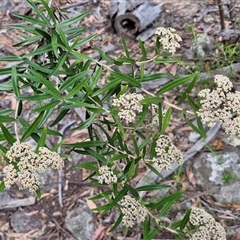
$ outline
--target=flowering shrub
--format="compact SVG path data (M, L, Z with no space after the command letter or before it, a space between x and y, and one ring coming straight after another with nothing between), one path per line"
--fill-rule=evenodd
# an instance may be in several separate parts
M24 31L25 39L16 46L35 46L35 50L21 57L1 57L0 61L23 61L26 65L0 70L0 75L11 74L11 80L1 87L13 93L18 103L14 114L10 111L0 111L0 120L1 136L6 141L0 145L5 160L4 178L0 186L1 191L16 184L21 188L26 188L40 196L39 173L50 167L57 169L63 169L64 161L60 154L56 153L57 149L61 147L80 154L90 155L94 157L96 161L80 163L77 167L92 171L88 178L95 187L102 184L108 185L109 189L91 198L92 200L104 199L105 205L95 208L104 215L114 209L118 214L118 218L112 227L112 231L122 223L123 227L132 228L138 224L142 226L144 239L152 239L163 229L170 231L179 239L189 235L193 239L210 239L225 239L225 231L210 215L197 208L192 210L189 223L189 211L181 220L174 223L164 223L163 218L179 199L184 191L176 191L159 199L141 199L139 192L146 191L160 190L169 186L153 183L139 187L135 187L133 181L138 174L140 163L160 177L162 170L171 170L172 163L183 164L183 155L166 134L166 130L171 119L172 109L183 110L173 105L167 109L164 108L164 100L162 95L178 86L189 83L188 87L180 97L179 104L187 100L197 119L198 126L193 126L182 111L188 124L204 138L205 134L201 120L211 127L217 120L221 121L226 131L232 134L238 133L239 93L234 91L231 83L227 77L221 76L215 76L216 90L203 90L199 93L201 106L193 101L189 95L197 80L198 73L172 80L153 94L143 89L141 83L165 77L174 78L170 73L157 73L151 74L145 73L144 63L152 62L156 64L160 64L179 61L171 57L180 46L181 38L174 29L159 27L156 32L157 37L155 46L156 56L149 59L148 51L139 39L139 44L142 54L140 59L132 59L126 43L122 38L124 55L117 58L109 57L101 49L97 48L101 57L105 62L96 60L81 52L82 46L93 39L95 34L86 38L78 37L86 30L81 27L71 28L71 25L78 22L89 13L84 13L74 18L65 20L61 22L56 18L58 14L54 13L44 0L40 0L43 6L42 11L30 0L26 0L29 5L38 16L38 19L28 16L20 15L16 16L29 23L11 26ZM52 148L49 147L46 140L50 135L61 137L63 136L53 128L71 111L77 108L85 109L85 119L73 129L88 129L90 141L85 141L68 144L61 141ZM22 101L31 101L35 103L31 111L37 115L31 123L22 114ZM140 74L135 76L134 72L126 74L116 71L110 67L114 65L127 65L133 69L138 65ZM102 86L100 80L103 74L103 69L110 73L105 77L106 83ZM31 88L32 95L28 96L23 95L24 90ZM30 138L36 142L36 149L29 142ZM53 120L49 117L56 111L58 115ZM137 89L142 90L142 94L137 93Z

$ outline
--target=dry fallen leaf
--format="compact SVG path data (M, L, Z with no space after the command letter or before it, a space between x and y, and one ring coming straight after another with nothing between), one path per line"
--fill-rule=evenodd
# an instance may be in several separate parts
M90 210L91 209L92 211L92 209L97 208L97 206L92 200L86 199L86 202Z

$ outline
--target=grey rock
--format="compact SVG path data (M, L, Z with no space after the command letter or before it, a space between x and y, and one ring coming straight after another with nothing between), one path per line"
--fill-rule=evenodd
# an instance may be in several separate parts
M193 44L192 49L194 53L196 56L201 58L205 56L206 54L210 53L213 47L211 40L206 34L199 34L197 38L195 40Z
M87 205L82 205L68 213L66 218L65 221L65 226L67 230L71 232L74 237L79 240L83 240L90 239L94 232L94 224L90 222L93 218L93 215Z
M232 148L232 151L212 153L202 153L196 158L194 162L193 167L195 178L197 182L203 189L211 194L218 202L225 203L229 203L240 204L240 184L238 183L240 179L240 152L236 148ZM224 180L224 175L225 177L228 173L230 177L229 181Z
M0 193L0 209L14 209L18 207L27 206L35 204L35 197L31 196L27 198L19 199L11 197L6 190Z
M26 233L31 231L32 230L37 230L30 236L28 236L32 238L33 236L36 240L36 237L40 237L44 232L45 226L44 222L41 218L41 217L40 213L30 214L29 214L22 209L20 209L12 215L11 220L11 225L14 231L20 233Z

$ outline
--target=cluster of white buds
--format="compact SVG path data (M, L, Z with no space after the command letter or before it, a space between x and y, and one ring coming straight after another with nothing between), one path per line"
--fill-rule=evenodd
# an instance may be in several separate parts
M139 221L140 222L144 221L144 220L147 215L147 209L138 202L135 199L128 195L126 195L121 199L120 204L121 210L123 214L122 223L124 226L129 227L133 227L135 223Z
M182 40L182 38L177 34L175 29L171 28L158 27L155 33L155 34L159 36L159 42L162 44L163 48L163 49L167 50L171 53L173 54L175 53L177 48L181 48L180 47L179 41L180 43Z
M107 183L105 184L109 184L117 182L117 177L110 168L106 166L103 166L99 168L99 173L100 175L98 176L98 180L100 184Z
M216 121L219 121L227 134L231 135L240 136L240 91L234 91L232 82L230 81L228 77L221 75L215 75L214 80L217 86L215 90L205 89L201 91L197 94L201 97L200 104L201 102L201 107L197 113L199 117L201 117L202 121L210 127L215 125Z
M21 142L16 141L6 153L6 157L9 161L9 165L6 166L3 170L6 175L4 179L5 186L8 188L12 186L16 182L20 183L20 189L28 188L32 192L36 191L39 187L39 173L46 170L46 168L50 166L56 169L62 169L64 166L64 162L62 158L58 154L51 151L45 147L39 148L39 154L35 153L33 147L29 143L25 142L20 143Z
M118 108L119 110L119 111L118 115L120 119L122 119L126 120L127 124L129 122L134 122L136 118L136 114L142 112L142 109L143 107L140 101L144 98L143 97L142 94L139 94L133 93L131 94L122 94L118 99L114 99L112 105Z
M155 151L156 153L156 157L153 158L153 161L160 169L169 170L171 169L171 164L173 164L175 162L182 164L183 162L183 158L182 154L180 150L175 147L177 146L174 145L169 137L164 135L161 135L158 139L156 143Z
M210 240L226 240L226 233L223 227L217 222L215 220L212 216L203 209L199 208L196 207L191 210L191 212L189 220L192 225L198 227L196 232L192 235L191 240L205 240L203 239Z

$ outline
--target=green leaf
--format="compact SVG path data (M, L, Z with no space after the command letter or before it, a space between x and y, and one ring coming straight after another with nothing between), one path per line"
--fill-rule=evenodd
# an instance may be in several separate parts
M70 144L64 144L65 147L76 148L84 148L97 147L106 145L106 143L101 141L84 141L86 142L81 142Z
M165 116L163 120L162 127L160 133L163 134L166 130L168 126L171 119L172 111L172 109L170 108L166 111Z
M87 148L85 149L87 153L93 157L94 157L104 164L106 165L108 161L103 155L89 148ZM78 152L78 150L74 150L77 152Z
M195 85L199 75L198 71L195 76L191 82L188 86L187 88L182 95L178 102L178 105L180 105L187 97Z
M74 128L74 130L88 128L93 122L97 116L99 114L95 113L92 113L90 117L86 119L83 123L78 126L79 127Z
M45 0L40 0L43 5L45 8L48 14L52 20L54 24L56 24L56 20L55 16L53 12L49 7L47 3L46 4Z
M185 114L184 113L184 118L187 124L197 133L202 137L205 138L206 136L206 134L204 130L203 131L197 128L191 121L186 118Z
M48 92L57 98L63 99L62 98L61 94L57 91L57 90L53 83L43 77L43 76L36 72L32 70L29 71L33 74L33 76L37 77L36 78L36 82L37 81L41 83L45 85L43 86L46 86L48 90Z
M10 80L6 82L0 84L0 91L12 91L13 89L13 87L12 80Z
M122 63L128 63L134 65L135 64L135 60L130 58L122 57L120 57L115 60Z
M35 94L35 95L23 97L23 96L17 98L21 100L34 101L39 101L48 99L52 97L52 95L50 94Z
M162 103L163 101L164 100L160 97L156 96L147 96L143 99L139 101L143 104L145 104L158 103Z
M12 67L12 71L11 80L13 85L13 89L14 93L17 98L20 96L20 91L18 85L18 80L17 71L15 66Z
M122 212L113 226L109 231L110 232L114 231L119 225L121 223L123 216Z
M187 94L186 96L189 104L196 113L199 109L199 106L195 103L191 97Z
M38 126L42 119L44 115L44 112L41 112L35 120L27 129L24 133L21 139L21 141L23 141L27 139L32 133L38 129Z
M1 58L0 56L0 61L5 61L12 62L13 60L13 62L17 61L21 61L22 59L22 57L16 56L2 56Z
M96 172L98 171L98 167L96 165L98 164L95 162L83 162L85 163L78 164L73 167L73 169L83 168L84 169L92 170Z
M184 191L179 191L177 192L166 197L165 197L155 204L154 203L152 207L151 205L151 210L159 209L159 208L163 206L167 203L172 203L173 205L173 202L178 200L180 198ZM160 212L160 216L164 216L161 214Z
M191 213L191 209L189 209L182 220L181 221L180 230L183 230L189 221L189 218Z
M68 100L72 97L80 92L80 90L86 86L88 81L89 81L89 78L87 78L85 79L78 84L79 85L73 86L73 87L72 89L65 98L67 100Z
M159 177L162 179L163 179L163 178L162 174L157 171L156 168L147 163L146 162L147 167L154 173ZM146 178L148 178L147 175Z
M161 189L169 188L172 186L168 185L162 185L156 184L158 185L147 185L135 188L136 191L151 191Z
M0 192L1 192L5 189L5 185L4 181L1 181L0 186Z
M57 117L51 124L50 127L52 127L62 120L64 116L68 113L69 109L64 109L66 110L62 110Z
M81 82L81 79L88 74L90 74L90 71L89 70L85 70L87 71L80 72L77 74L68 78L68 79L64 81L62 85L60 86L59 90L62 91L67 90L69 87L74 85L77 81Z
M163 78L168 78L172 77L172 74L168 73L156 73L152 74L147 74L143 76L137 77L136 76L136 80L138 80L142 82L146 82L154 80L157 80Z
M121 160L123 159L126 159L128 156L128 154L119 154L117 155L116 155L113 157L109 159L109 162L113 163L111 162Z
M41 39L43 38L41 37L43 36L40 35L36 36L30 37L18 43L13 45L15 47L25 46L33 44L37 42Z
M5 122L14 122L15 120L15 118L7 116L1 115L0 113L0 119L2 123Z
M35 50L29 53L24 55L25 59L26 58L39 55L52 51L52 47L51 44L45 44L47 45L42 45L44 46L39 47Z
M92 97L99 95L102 93L107 92L105 91L111 90L115 87L120 83L123 81L120 79L116 79L114 80L113 80L110 82L106 84L101 88L94 93L93 92Z
M46 27L53 27L47 23L44 23L46 22L40 20L26 15L16 14L12 14L14 17L22 19L29 22L33 24L35 24L39 26ZM10 26L11 28L11 25Z
M147 58L147 52L145 48L144 44L140 38L138 38L138 42L142 53L142 57L141 57L140 61L145 61Z
M15 139L5 126L0 122L0 126L2 130L3 134L7 141L10 145L13 145L14 141L15 142L17 141Z
M127 47L126 42L124 38L125 37L120 36L122 44L123 45L126 56L126 57L130 58L130 55Z
M124 187L113 200L107 207L103 213L101 214L103 215L105 214L110 210L117 205L118 201L122 199L126 194L128 190L126 187Z
M155 58L153 62L158 63L164 64L167 63L174 63L182 61L179 59L164 58L163 58L157 58L156 60Z
M94 34L90 35L90 36L83 39L78 42L74 47L74 48L78 48L84 45L94 39L97 35L98 34ZM71 49L73 49L72 46Z
M195 79L196 73L192 74L191 75L176 79L176 80L170 82L165 85L158 91L157 90L157 94L162 94L171 90L178 86L183 84L188 81L192 80L194 77Z
M93 91L94 89L98 83L102 73L102 66L100 66L95 69L97 70L95 70L93 75L90 81L89 86Z
M44 14L40 9L40 8L35 5L32 1L33 0L26 0L28 4L33 10L42 20L44 22L48 24L50 23L46 16Z
M56 31L58 34L58 35L62 42L59 44L64 44L62 45L68 49L70 49L70 48L68 40L63 31L59 25L60 24L56 25Z
M108 63L112 63L113 62L112 58L109 57L100 47L96 46L97 49L102 59L108 62Z
M53 100L55 101L51 101L51 102L40 107L33 108L32 111L33 112L40 112L51 109L54 109L56 105L57 106L60 102L60 100Z
M91 11L87 11L73 18L68 19L68 20L63 21L57 25L61 26L59 27L67 27L65 26L69 27L69 25L73 24L79 21L87 16L90 12Z
M34 69L39 71L45 74L48 73L46 74L51 74L52 70L47 68L48 67L45 67L29 60L30 59L24 58L23 57L23 61Z
M49 130L45 127L42 132L42 134L40 138L36 148L36 152L38 153L40 147L44 147L45 145L47 134L47 130Z
M115 71L111 71L111 73L116 79L114 80L118 81L120 79L124 82L126 82L130 85L128 86L135 87L141 87L140 83L137 81L132 77L128 75L120 73Z

